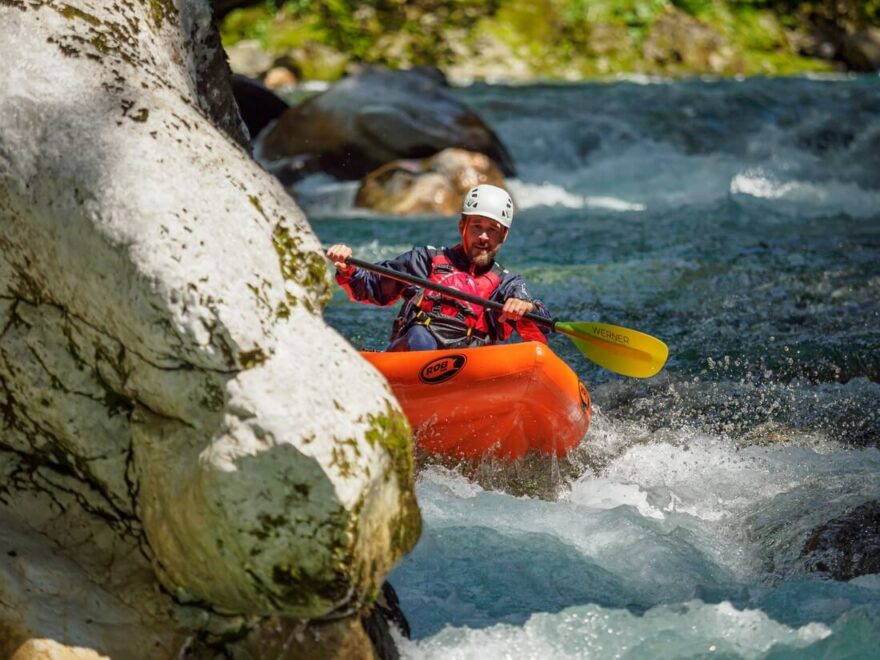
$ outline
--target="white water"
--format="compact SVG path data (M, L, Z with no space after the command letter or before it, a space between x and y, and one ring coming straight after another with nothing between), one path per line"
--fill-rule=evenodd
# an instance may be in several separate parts
M483 490L457 473L433 467L421 474L417 490L426 528L418 547L391 576L413 628L415 641L400 640L406 658L702 657L714 654L748 658L764 657L773 648L791 650L816 644L830 635L839 616L861 606L880 607L880 576L866 576L845 584L811 580L797 573L796 554L812 527L848 505L880 497L880 450L849 450L815 436L800 443L739 448L733 440L685 431L633 438L634 428L619 428L600 417L589 438L599 451L620 452L599 474L587 472L557 501L551 502ZM835 625L844 628L852 623L845 617Z
M461 92L512 150L519 178L509 181L519 212L500 261L523 276L559 319L597 319L647 331L670 344L670 360L662 374L647 381L622 378L591 365L563 338L551 338L551 346L589 386L599 410L579 456L584 464L553 502L483 489L460 474L431 467L420 474L417 492L426 525L419 545L390 575L415 636L401 646L409 658L686 658L880 658L880 574L839 582L807 566L809 540L818 529L855 507L880 500L880 174L880 80L805 80L693 81L521 87L476 86ZM351 210L354 186L317 179L299 185L323 243L346 242L367 260L391 258L413 246L456 241L454 218L394 219ZM338 295L325 314L356 346L382 349L394 310L347 303Z
M727 602L711 605L696 600L672 606L657 606L638 616L624 610L612 610L593 605L569 608L555 615L535 614L521 627L502 625L483 630L457 629L448 628L422 644L400 641L404 657L448 659L518 658L547 659L580 657L625 658L699 657L736 654L736 657L751 658L760 657L776 645L800 649L831 634L824 624L809 624L796 628L777 623L758 610L738 610Z

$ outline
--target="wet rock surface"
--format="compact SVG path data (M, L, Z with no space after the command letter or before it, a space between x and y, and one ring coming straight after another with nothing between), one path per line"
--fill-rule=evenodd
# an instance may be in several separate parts
M801 555L804 566L810 572L823 573L836 580L848 580L861 575L880 573L880 501L872 501L856 507L816 528L805 543Z
M265 133L255 152L256 157L272 171L284 169L291 162L297 164L291 169L305 173L319 171L341 179L358 179L380 166L399 158L424 158L451 147L483 153L494 161L505 175L515 174L513 162L506 148L482 119L454 96L433 76L420 71L394 71L378 68L368 68L362 72L344 79L326 91L286 111L274 126Z
M504 178L497 166L486 155L458 149L446 149L435 156L421 160L402 160L394 161L368 174L359 188L355 201L355 206L377 211L402 215L423 214L453 215L460 210L462 197L471 188L484 182L504 187Z
M235 657L269 657L256 645L245 655L241 643L264 619L335 620L335 640L368 658L374 652L360 621L393 564L414 545L421 523L413 491L410 430L383 382L320 315L331 285L319 241L291 197L242 150L233 128L240 124L207 1L106 4L71 0L64 9L36 3L0 3L0 74L15 80L22 65L31 73L0 104L0 337L0 658L42 639L116 658ZM316 648L332 651L319 635Z

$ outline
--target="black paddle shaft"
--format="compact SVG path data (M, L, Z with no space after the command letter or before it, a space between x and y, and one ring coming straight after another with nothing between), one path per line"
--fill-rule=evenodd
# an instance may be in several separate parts
M503 304L460 291L451 287L445 286L431 281L375 264L363 261L353 257L348 257L347 263L401 282L415 285L449 295L451 297L456 298L497 311L502 311ZM552 319L548 319L530 311L522 317L554 329L556 321Z

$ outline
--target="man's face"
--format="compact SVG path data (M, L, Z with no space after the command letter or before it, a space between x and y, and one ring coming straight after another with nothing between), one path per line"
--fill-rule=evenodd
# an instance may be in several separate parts
M496 221L486 217L477 215L468 215L460 220L459 225L465 252L470 261L480 268L488 266L493 260L506 236L507 229Z

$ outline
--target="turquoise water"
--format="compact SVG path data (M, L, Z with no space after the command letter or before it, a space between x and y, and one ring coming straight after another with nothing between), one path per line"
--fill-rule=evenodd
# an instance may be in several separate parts
M859 78L590 84L573 86L477 86L456 92L485 117L512 151L520 172L510 183L519 210L500 261L526 276L533 290L561 320L600 320L642 330L667 341L671 360L662 374L645 382L621 377L589 364L563 336L550 344L590 386L596 409L594 423L555 497L512 495L458 471L429 465L419 475L418 494L426 525L422 540L391 576L413 628L413 641L401 642L406 657L620 657L831 658L880 656L880 574L840 582L807 570L802 550L814 528L880 495L880 78ZM297 191L322 242L347 242L361 259L389 258L415 245L455 243L455 218L390 218L352 211L353 186L313 178ZM326 319L358 347L383 348L394 311L349 303L338 293L326 311Z

